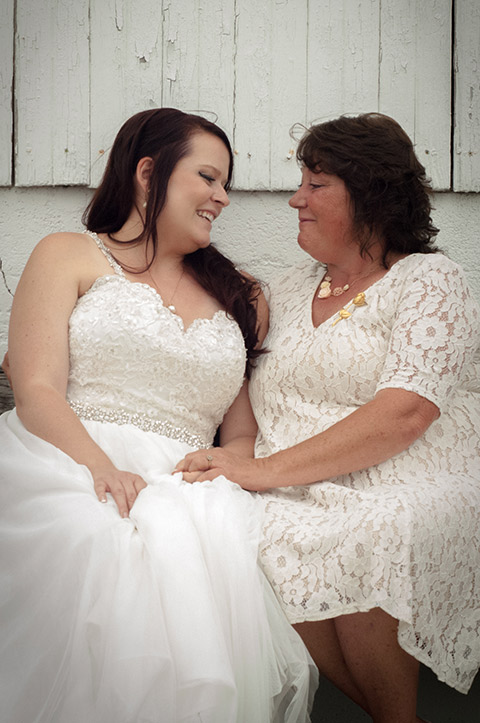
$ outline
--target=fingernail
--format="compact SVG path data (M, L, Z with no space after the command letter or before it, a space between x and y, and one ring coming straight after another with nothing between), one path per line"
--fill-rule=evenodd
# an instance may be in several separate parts
M122 516L124 518L122 519L127 519L129 518L129 514L128 512L124 512Z
M107 498L105 497L106 498L101 498L100 501L101 503L105 503L107 502Z

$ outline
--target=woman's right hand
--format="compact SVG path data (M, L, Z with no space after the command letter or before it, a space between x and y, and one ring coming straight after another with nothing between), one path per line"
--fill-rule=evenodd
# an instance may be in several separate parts
M94 488L100 502L107 502L107 493L110 493L116 502L121 518L128 518L131 509L140 491L147 486L145 481L138 475L114 468L112 469L105 469L92 472L94 483Z

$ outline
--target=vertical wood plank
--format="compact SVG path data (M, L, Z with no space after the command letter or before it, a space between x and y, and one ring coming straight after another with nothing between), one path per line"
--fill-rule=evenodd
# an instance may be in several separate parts
M181 110L188 110L199 107L199 67L200 63L199 50L199 30L198 26L199 0L193 0L189 2L181 1L166 4L164 16L164 54L163 58L164 68L163 105L179 108Z
M289 137L289 131L295 123L306 124L307 90L307 54L308 4L307 0L285 0L275 4L272 19L272 33L271 56L272 71L271 78L271 110L269 119L271 139L270 176L269 183L271 190L291 190L299 183L300 173L296 161L296 143Z
M234 112L235 50L235 0L209 0L209 3L200 3L198 28L199 34L199 55L200 63L198 80L199 88L199 110L213 111L217 118L217 122L226 133L233 145ZM216 120L211 115L207 115L208 120Z
M309 6L308 57L308 120L320 122L344 114L354 114L377 110L379 39L379 0L336 0L319 0Z
M124 121L136 112L162 106L162 76L163 12L162 1L142 3L141 8L128 0L95 0L91 7L91 38L90 42L91 64L91 186L98 185L104 169L108 153L117 132Z
M472 0L456 0L455 35L455 111L453 168L454 190L480 192L480 5Z
M16 131L16 184L26 186L87 184L89 179L88 164L89 131L88 0L37 0L33 3L29 0L17 0L16 67L15 71L17 104Z
M415 0L382 0L380 33L381 45L379 98L379 110L395 118L402 126L414 142L419 159L425 166L435 188L443 190L450 187L451 69L451 0L430 0L426 3L420 3Z
M13 112L12 102L13 84L13 54L14 48L13 44L14 32L14 0L3 0L0 4L0 186L6 186L11 185L12 156Z
M187 112L200 113L210 120L215 121L231 136L233 128L234 62L234 1L211 0L207 3L203 3L198 0L180 0L169 4L165 11L164 41L164 70L163 105L175 107Z
M235 101L234 106L235 119L234 140L236 159L235 188L240 189L265 190L270 189L270 162L271 152L270 123L270 101L272 82L271 54L272 38L272 15L274 0L265 0L261 3L250 0L237 0L236 7Z
M295 160L295 144L289 137L289 129L295 122L306 123L307 14L308 0L271 0L261 3L250 0L237 0L236 6L235 101L235 123L234 138L236 157L235 187L239 189L270 190L282 190L294 188L298 180L298 170Z

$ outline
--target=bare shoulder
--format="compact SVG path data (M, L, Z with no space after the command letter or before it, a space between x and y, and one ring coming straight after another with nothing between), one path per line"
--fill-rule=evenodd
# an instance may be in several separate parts
M58 282L74 284L80 296L87 290L98 276L104 274L109 268L108 263L91 238L85 234L73 232L60 232L47 235L37 243L26 265L23 275L23 280L37 279L42 276L48 283L58 283Z
M96 267L105 265L105 258L99 251L97 246L90 236L86 234L77 232L58 232L47 235L38 242L32 253L32 257L36 257L49 262L54 258L57 265L66 266L73 263L78 264L79 268L86 267Z
M59 259L66 258L77 258L86 255L90 255L94 247L92 240L82 233L72 232L56 232L43 237L36 245L33 252L37 256L48 256L57 255Z

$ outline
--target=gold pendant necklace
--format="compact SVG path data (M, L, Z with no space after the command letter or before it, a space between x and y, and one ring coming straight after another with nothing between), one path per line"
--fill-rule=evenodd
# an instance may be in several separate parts
M349 283L341 287L335 287L332 291L331 286L332 277L327 274L324 278L320 285L320 289L318 293L318 299L327 298L331 296L338 296L346 292L350 287Z
M163 302L164 304L165 308L169 309L172 313L176 314L177 313L175 305L172 303L175 296L178 290L179 286L184 274L185 268L183 267L177 283L171 296L169 302ZM152 282L160 297L163 301L163 297L158 286L153 277L151 273L150 269L148 269L148 273Z
M321 299L329 298L331 296L337 297L343 294L351 288L357 282L371 275L371 274L378 269L374 268L373 270L371 269L365 274L355 279L349 285L348 283L342 286L331 288L332 277L327 272L320 284L320 288L317 297Z

